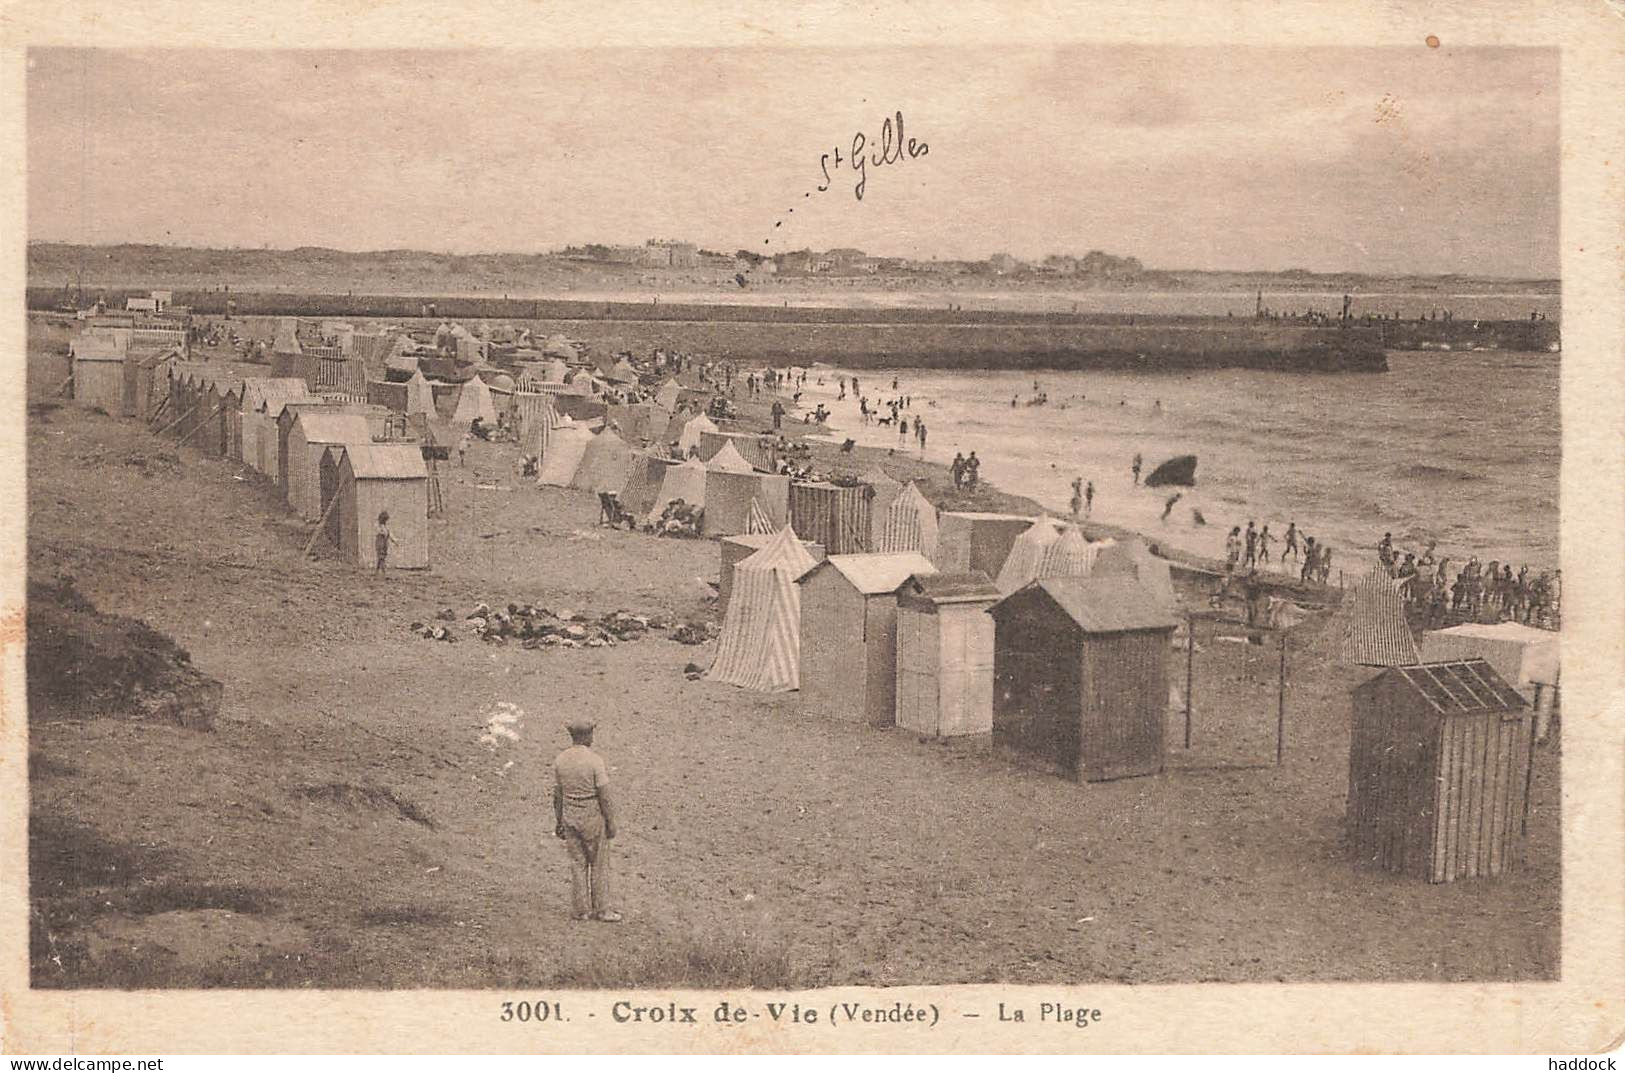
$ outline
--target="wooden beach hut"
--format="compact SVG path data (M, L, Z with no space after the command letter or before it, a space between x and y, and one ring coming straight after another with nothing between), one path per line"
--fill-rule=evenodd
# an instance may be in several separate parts
M980 572L997 579L1016 539L1033 525L1034 519L1027 516L980 512L944 512L939 515L937 551L933 561L942 573Z
M916 552L889 555L859 554L832 555L799 578L801 593L801 689L809 710L834 719L885 727L894 724L896 704L896 633L898 588L910 577L935 575L937 569Z
M991 735L993 727L994 619L986 612L1002 595L984 574L912 576L899 588L897 600L896 721L898 728L936 737Z
M1483 659L1468 659L1389 668L1354 689L1347 818L1351 850L1357 860L1434 883L1501 874L1516 863L1533 760L1531 722L1524 699Z
M307 521L317 521L322 515L324 506L321 495L321 458L327 447L336 445L371 444L371 434L366 418L358 414L332 413L317 411L297 411L288 433L285 480L289 509Z
M1175 620L1131 577L1041 579L1003 598L989 610L995 622L994 681L994 735L997 742L1055 764L1074 779L1097 781L1159 773L1164 763L1164 723L1169 694L1167 662Z
M120 416L124 411L126 351L109 335L86 333L73 341L71 366L74 401L86 407L100 409L111 416Z
M418 444L387 444L353 443L329 448L322 456L322 483L326 488L326 533L346 561L369 570L377 566L375 538L378 514L388 511L391 541L387 566L423 570L430 565L428 529L428 471Z
M863 484L846 486L820 482L798 482L790 484L788 501L791 526L801 537L821 544L833 555L866 553L870 550L872 488Z

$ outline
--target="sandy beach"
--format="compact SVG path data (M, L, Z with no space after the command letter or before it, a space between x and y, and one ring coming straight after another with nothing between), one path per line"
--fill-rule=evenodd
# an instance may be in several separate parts
M1076 784L987 746L938 745L905 732L832 724L803 709L796 694L758 695L683 675L686 664L708 665L715 647L677 644L665 630L612 648L533 650L484 642L454 621L455 644L422 640L408 628L450 607L459 621L477 601L644 613L675 621L712 619L718 545L597 528L594 496L521 481L515 445L478 443L446 484L446 515L431 522L432 570L371 576L343 564L325 544L303 558L307 528L286 515L260 477L121 420L67 406L35 411L28 424L30 579L65 576L101 610L139 617L179 641L197 668L225 683L225 704L214 730L30 711L32 959L35 986L447 987L660 985L806 987L837 983L1553 979L1559 970L1559 760L1556 742L1539 750L1523 867L1497 881L1431 886L1354 864L1343 845L1351 686L1366 675L1335 666L1320 618L1293 631L1285 763L1274 766L1276 684L1273 654L1209 643L1197 662L1193 747L1183 748L1181 717L1169 713L1169 768L1159 777ZM625 816L615 865L627 922L618 928L569 923L565 858L550 832L548 766L575 714L594 715ZM815 446L819 466L913 478L939 507L1035 512L1036 504L990 489L957 497L942 466L874 449L844 456L827 440ZM38 401L63 379L60 335L32 333L29 392ZM500 704L518 706L517 739L482 744L482 729Z

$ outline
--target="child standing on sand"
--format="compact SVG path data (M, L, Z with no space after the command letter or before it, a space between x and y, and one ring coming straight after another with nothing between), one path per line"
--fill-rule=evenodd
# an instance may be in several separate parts
M381 573L385 572L389 547L392 540L388 527L389 515L386 510L378 514L375 543L376 572Z

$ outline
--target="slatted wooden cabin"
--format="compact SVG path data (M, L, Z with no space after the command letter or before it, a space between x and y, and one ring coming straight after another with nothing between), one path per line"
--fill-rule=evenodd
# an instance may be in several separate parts
M1136 579L1121 577L1047 578L1032 582L992 606L995 623L994 696L994 741L1056 764L1065 773L1088 782L1159 773L1163 766L1168 682L1167 661L1175 620Z
M1516 863L1533 757L1527 702L1483 659L1471 659L1391 667L1354 689L1347 814L1350 847L1357 860L1432 882L1498 875Z

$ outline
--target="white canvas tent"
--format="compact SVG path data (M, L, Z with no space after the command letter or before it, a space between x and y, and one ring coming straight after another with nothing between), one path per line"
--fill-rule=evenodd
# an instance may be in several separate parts
M571 487L595 493L619 493L623 488L631 472L634 456L633 448L612 430L606 429L589 439L571 481Z
M730 441L722 447L706 464L709 471L734 474L752 474L756 471Z
M681 432L677 439L678 446L683 455L687 456L691 449L698 449L701 434L705 432L718 432L717 426L708 418L701 413L685 423Z
M415 371L413 376L407 385L405 414L415 414L436 415L432 385L419 369Z
M780 530L763 548L734 566L729 600L713 665L706 678L765 693L799 689L800 623L800 594L796 579L815 566L815 561L788 526Z
M691 507L703 507L705 502L706 476L706 465L697 459L691 459L685 462L668 467L648 515L650 521L658 520L667 505L679 499Z
M571 484L585 452L593 437L592 431L572 423L561 425L553 429L548 438L547 448L540 463L537 481L539 485L565 487Z
M453 423L462 426L470 425L477 417L487 426L495 426L498 420L497 413L489 388L477 374L470 380L464 383L459 394L457 406L452 418Z

